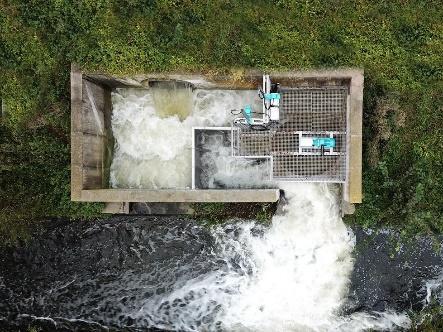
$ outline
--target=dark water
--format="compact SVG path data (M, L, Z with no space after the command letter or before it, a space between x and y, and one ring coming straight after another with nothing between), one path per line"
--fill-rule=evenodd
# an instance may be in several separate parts
M26 328L30 323L48 331L61 330L97 330L158 331L150 327L155 326L168 330L174 328L175 320L181 319L188 309L190 317L197 311L202 314L193 318L194 329L203 330L207 323L215 319L215 313L220 309L216 302L209 300L204 309L194 307L193 298L206 295L189 292L180 300L168 302L158 300L175 288L179 288L186 280L195 279L212 271L238 268L238 274L249 273L247 258L233 255L231 260L220 260L215 253L216 243L212 233L191 220L174 217L157 217L117 216L101 222L78 222L74 223L59 221L49 223L45 230L26 245L4 249L0 253L0 328ZM370 234L355 228L356 239L355 262L348 302L344 309L345 313L393 310L401 312L409 310L420 310L426 303L426 281L438 277L443 266L441 255L435 249L430 238L417 238L401 247L397 246L395 233L386 232ZM140 310L147 305L158 308L154 317ZM235 224L224 229L228 236L235 237L237 230ZM257 227L255 236L260 236L264 229ZM217 321L210 328L217 329Z
M361 229L354 229L357 244L355 251L356 259L351 281L350 308L356 311L384 311L391 308L396 311L415 310L421 310L426 303L426 289L425 284L427 280L438 278L441 274L443 266L442 254L435 240L427 237L418 237L405 244L395 232L384 231L377 233L366 232Z

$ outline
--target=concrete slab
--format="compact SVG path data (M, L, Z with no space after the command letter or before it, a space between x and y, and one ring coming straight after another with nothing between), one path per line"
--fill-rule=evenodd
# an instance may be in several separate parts
M80 165L72 165L71 163L71 200L74 201L81 201L82 199L83 175L83 167Z
M351 76L349 105L348 116L348 145L349 149L348 158L348 170L346 187L344 191L344 200L349 203L361 203L362 199L362 127L363 105L363 86L364 80L363 71L353 71Z
M81 200L81 191L83 187L82 152L82 108L82 74L79 68L74 63L71 67L71 198L73 201L77 201Z
M84 189L96 189L103 188L103 184L102 169L95 167L91 167L83 166L83 184L82 184ZM83 191L81 197L83 198ZM127 200L122 200L125 201ZM107 201L102 201L105 202Z
M350 203L362 203L362 135L351 135L350 154L349 176L348 181L349 198L347 201Z
M94 190L82 190L81 197L81 201L100 202L119 202L123 201L128 202L276 202L279 198L279 189L264 189L256 190L252 189L236 190L157 190L135 189L96 189Z
M82 149L83 165L88 167L103 168L106 138L104 136L85 134L83 136L83 147Z
M114 203L108 203L106 204L104 209L103 209L102 213L109 214L129 214L130 204L126 202L116 202Z
M71 165L75 165L82 166L83 162L83 153L82 149L83 139L83 133L76 132L72 132L71 135Z
M352 214L355 212L355 205L347 202L343 200L341 208L342 216Z

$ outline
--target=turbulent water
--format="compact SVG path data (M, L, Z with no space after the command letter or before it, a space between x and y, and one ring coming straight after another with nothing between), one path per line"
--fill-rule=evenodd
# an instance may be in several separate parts
M376 235L374 244L366 249L359 248L358 243L370 244L370 235L360 231L355 233L346 227L340 217L337 188L323 184L275 184L285 191L285 203L268 226L252 221L237 220L208 229L189 219L166 217L127 216L94 223L51 224L42 234L36 234L31 242L25 245L0 251L0 327L25 326L37 323L46 330L146 330L154 328L175 331L339 331L392 330L409 327L411 323L406 311L410 309L420 310L436 298L441 299L442 285L441 256L432 250L432 241L417 240L417 248L400 250L392 257L387 241L389 231ZM111 182L114 187L137 188L184 188L190 186L191 126L224 125L227 121L227 110L240 107L254 96L252 92L196 91L185 90L172 94L153 89L150 93L140 90L121 90L113 95L113 114L112 125L117 144L111 168ZM230 157L228 148L207 142L208 156L202 159L209 172L204 180L210 188L220 187L262 186L266 184L266 165Z
M121 188L186 188L191 186L191 171L192 127L207 126L224 126L229 125L232 118L230 109L238 109L258 99L255 91L213 90L198 90L192 91L186 88L171 90L160 88L152 88L148 90L132 89L120 89L112 94L113 113L112 118L112 130L116 142L116 146L111 166L111 186Z
M233 157L231 154L231 146L224 146L217 136L208 136L202 146L205 152L201 155L201 169L200 180L204 188L214 189L215 188L252 188L275 187L276 184L270 180L270 163L269 159L253 159Z
M417 305L418 310L442 291L437 269L442 266L441 257L432 253L432 241L418 242L410 250L400 250L397 258L389 258L391 254L383 233L371 247L355 252L355 236L344 225L339 216L334 189L320 184L294 184L283 187L288 202L269 227L250 221L237 221L210 229L202 227L188 219L129 216L96 223L72 223L62 227L55 224L27 245L1 253L0 294L0 323L10 322L25 326L31 322L42 321L48 325L73 329L83 326L100 330L108 328L146 329L155 327L166 330L185 331L340 331L387 330L409 326L410 321L404 312ZM357 232L361 242L368 242L369 235Z

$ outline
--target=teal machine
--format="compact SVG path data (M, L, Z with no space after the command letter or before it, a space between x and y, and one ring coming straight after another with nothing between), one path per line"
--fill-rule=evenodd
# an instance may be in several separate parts
M333 137L334 133L325 133L320 137L314 133L300 131L296 133L299 135L299 155L307 155L318 154L318 150L321 155L335 155L336 141L337 140ZM330 137L323 137L327 135Z
M233 125L244 129L259 130L269 130L277 126L279 121L280 103L281 95L279 92L279 83L272 83L270 79L269 75L264 75L262 88L258 89L258 95L262 102L262 111L254 111L251 105L247 105L239 111L235 110L230 111L234 115L243 115L234 119Z

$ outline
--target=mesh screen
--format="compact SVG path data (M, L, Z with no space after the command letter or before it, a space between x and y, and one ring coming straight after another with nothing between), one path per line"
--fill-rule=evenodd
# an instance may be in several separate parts
M341 182L345 181L346 171L346 129L347 87L337 87L313 88L281 88L280 119L278 126L268 131L255 131L248 128L234 128L233 133L233 154L240 156L273 156L273 178L278 180ZM299 145L304 138L314 138L334 138L336 145L333 149L325 148L323 149Z

